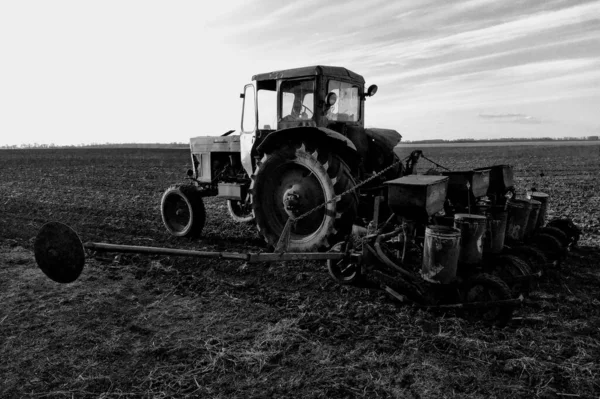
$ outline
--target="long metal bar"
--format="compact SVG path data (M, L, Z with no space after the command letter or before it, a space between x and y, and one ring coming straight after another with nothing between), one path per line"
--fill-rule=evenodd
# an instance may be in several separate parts
M338 260L344 258L344 253L335 252L319 253L245 253L227 252L205 251L176 249L159 247L135 246L102 243L88 242L82 245L88 249L99 251L126 253L135 253L178 256L187 256L204 258L225 259L245 261L249 263L262 262L290 261L297 260Z

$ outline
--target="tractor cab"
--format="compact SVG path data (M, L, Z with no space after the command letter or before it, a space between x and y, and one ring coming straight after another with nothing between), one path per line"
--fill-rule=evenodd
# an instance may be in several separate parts
M378 86L372 85L365 94L363 77L343 67L319 66L312 66L259 74L252 77L253 83L246 85L241 96L244 100L243 106L240 143L241 143L242 162L247 171L253 170L252 157L256 156L258 146L273 132L293 128L324 128L341 134L349 139L357 149L367 146L364 131L364 101L366 97L374 95Z
M279 130L292 127L307 126L330 128L341 123L357 126L364 126L363 109L363 102L366 96L376 93L376 86L371 86L365 96L363 77L343 67L311 66L255 75L252 79L255 83L245 86L242 131L247 132L254 124L257 130Z
M400 176L401 168L393 149L402 137L396 130L364 127L365 99L378 91L374 85L365 91L363 77L342 67L312 66L254 75L252 82L244 86L240 135L233 135L231 130L220 136L200 136L189 139L193 167L187 174L195 185L173 188L164 195L161 211L167 228L176 236L194 236L203 224L202 197L215 195L227 201L228 211L234 220L241 223L254 222L266 242L273 247L277 244L289 218L296 219L288 247L298 251L323 250L345 238L351 231L355 221L368 220L374 199L383 188L383 182ZM367 181L368 185L355 189L356 181ZM188 212L180 211L179 204L184 204Z

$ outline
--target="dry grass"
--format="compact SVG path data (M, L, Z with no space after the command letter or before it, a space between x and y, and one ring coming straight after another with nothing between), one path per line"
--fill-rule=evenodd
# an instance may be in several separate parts
M43 221L54 218L74 225L85 239L209 249L261 250L251 227L235 225L228 220L222 203L211 200L206 204L211 216L204 240L194 242L169 238L161 229L157 205L162 189L177 179L175 171L187 168L187 153L141 152L111 154L97 150L58 158L45 153L44 164L21 162L19 168L0 168L2 200L0 246L0 397L210 397L214 398L285 397L410 397L421 398L456 397L575 397L590 398L600 396L600 272L600 248L587 246L572 253L562 269L544 276L512 323L502 330L468 322L453 315L396 306L386 295L371 291L338 286L329 280L322 264L300 263L243 266L238 263L156 257L99 255L90 260L79 282L62 286L49 281L35 268L30 240ZM581 208L574 183L560 176L569 176L580 184L597 184L585 176L555 162L552 194L556 199L552 209L593 209L597 197L582 197L589 208ZM493 149L499 153L473 152L468 162L500 163L502 147ZM428 149L428 155L444 164L463 162L452 149L436 153ZM543 163L556 154L543 151L522 159ZM524 170L537 165L518 165L520 185L534 181ZM585 243L593 237L593 214L589 213ZM109 168L128 153L123 168ZM578 166L590 171L595 157ZM92 180L87 164L96 164ZM568 166L581 153L563 161Z
M187 274L185 265L166 267L155 261L145 277L136 278L137 265L119 267L92 261L81 280L65 287L46 280L33 265L31 254L19 247L1 251L8 256L1 273L4 303L10 304L10 311L0 312L2 334L1 358L12 360L0 366L2 381L0 397L28 395L44 397L90 396L211 397L447 397L467 395L471 397L555 397L560 393L592 397L600 388L598 318L567 320L563 311L586 302L563 299L558 309L534 312L525 307L511 326L500 330L467 322L450 314L444 315L396 307L387 298L365 290L342 288L323 282L324 271L308 273L310 265L294 264L282 268L236 271L233 266L224 271L215 265L194 277L204 284L196 291L183 292L173 279ZM261 287L259 280L278 281L277 287Z

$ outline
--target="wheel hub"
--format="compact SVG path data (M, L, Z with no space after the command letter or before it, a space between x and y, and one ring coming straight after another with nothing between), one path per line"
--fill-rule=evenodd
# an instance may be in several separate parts
M303 201L302 186L298 184L294 184L294 185L285 191L283 197L284 210L288 215L290 217L295 217L299 216L303 213L305 206L305 201Z

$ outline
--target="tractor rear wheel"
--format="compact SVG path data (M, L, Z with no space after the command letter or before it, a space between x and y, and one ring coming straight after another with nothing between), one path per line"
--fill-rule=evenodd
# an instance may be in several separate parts
M200 235L206 222L206 213L202 197L195 187L190 185L184 185L182 186L173 186L168 188L163 195L161 202L161 214L163 222L166 228L173 236L182 237L196 237Z
M283 143L271 152L264 155L253 176L250 190L252 197L252 207L259 232L270 246L276 246L287 222L290 217L296 218L313 209L314 211L296 222L291 231L287 250L299 252L327 250L331 245L343 240L350 233L357 213L358 197L355 192L348 193L339 199L317 209L314 209L355 186L355 182L347 165L337 154L315 144L307 142Z

